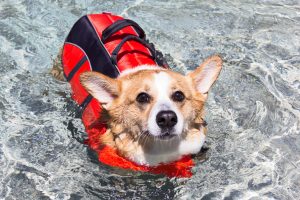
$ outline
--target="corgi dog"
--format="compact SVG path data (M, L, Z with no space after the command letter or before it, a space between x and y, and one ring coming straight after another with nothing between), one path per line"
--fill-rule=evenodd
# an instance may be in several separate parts
M103 145L107 145L117 150L120 155L140 165L155 166L178 160L185 155L196 154L200 151L206 137L206 128L204 125L204 105L208 95L208 91L216 80L222 68L222 60L220 56L216 55L207 59L197 68L193 71L185 75L161 67L145 65L123 71L118 78L114 79L97 72L85 72L81 74L80 79L81 83L90 94L101 103L102 109L101 119L107 124L107 131L99 139ZM53 73L59 76L57 69Z

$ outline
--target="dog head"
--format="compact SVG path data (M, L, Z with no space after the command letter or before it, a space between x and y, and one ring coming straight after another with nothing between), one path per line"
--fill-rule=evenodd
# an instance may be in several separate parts
M201 125L203 118L203 106L210 88L217 78L222 66L222 60L217 55L209 58L195 70L185 76L172 71L154 66L139 67L135 69L125 71L116 79L110 78L102 74L94 72L86 72L81 75L81 83L101 104L105 113L109 131L101 139L103 143L115 147L122 154L137 163L149 165L155 165L172 161L178 159L182 156L188 154L196 153L200 150L205 138L205 134Z

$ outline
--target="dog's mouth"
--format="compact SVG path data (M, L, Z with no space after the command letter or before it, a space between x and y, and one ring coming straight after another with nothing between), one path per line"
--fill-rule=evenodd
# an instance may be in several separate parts
M169 131L167 131L163 133L159 136L156 136L160 139L163 140L168 140L175 137L176 136Z
M160 135L156 136L155 136L151 134L147 131L147 135L155 139L164 140L169 140L176 137L176 136L173 132L172 134L172 130L165 130L161 132Z
M147 130L148 131L144 131L143 134L148 135L146 136L150 137L154 139L165 140L169 140L175 138L177 135L171 132L174 132L171 130L162 130L162 133L161 131L160 135L157 136L153 135Z

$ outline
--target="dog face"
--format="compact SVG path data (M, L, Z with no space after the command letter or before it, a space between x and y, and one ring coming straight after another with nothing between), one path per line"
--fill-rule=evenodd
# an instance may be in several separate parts
M137 163L151 166L161 163L166 163L178 159L183 155L196 153L200 150L205 138L205 131L203 126L201 126L203 115L203 106L207 96L207 92L216 79L220 71L222 63L221 57L213 56L205 61L202 65L188 75L184 76L175 72L157 67L142 66L135 69L125 71L116 79L112 79L99 73L93 72L86 72L81 75L81 83L87 90L91 94L101 103L104 111L101 117L107 120L108 130L100 140L104 144L109 145L117 149L119 153Z

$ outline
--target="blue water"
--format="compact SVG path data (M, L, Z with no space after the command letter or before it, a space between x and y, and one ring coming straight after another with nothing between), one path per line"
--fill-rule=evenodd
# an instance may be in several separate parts
M114 1L44 0L40 1L28 0L21 1L1 0L0 8L0 199L204 199L285 199L300 199L300 3L296 0L241 1L236 0L218 1L141 1ZM109 11L137 21L145 30L148 37L166 56L173 68L184 73L195 68L205 57L219 52L224 58L224 66L219 79L211 91L206 107L206 118L209 130L207 139L208 153L196 159L195 175L189 179L171 179L161 176L114 169L98 163L95 154L80 142L86 137L75 106L70 97L68 84L56 80L49 74L53 60L56 56L70 28L79 17L88 13L102 12Z

